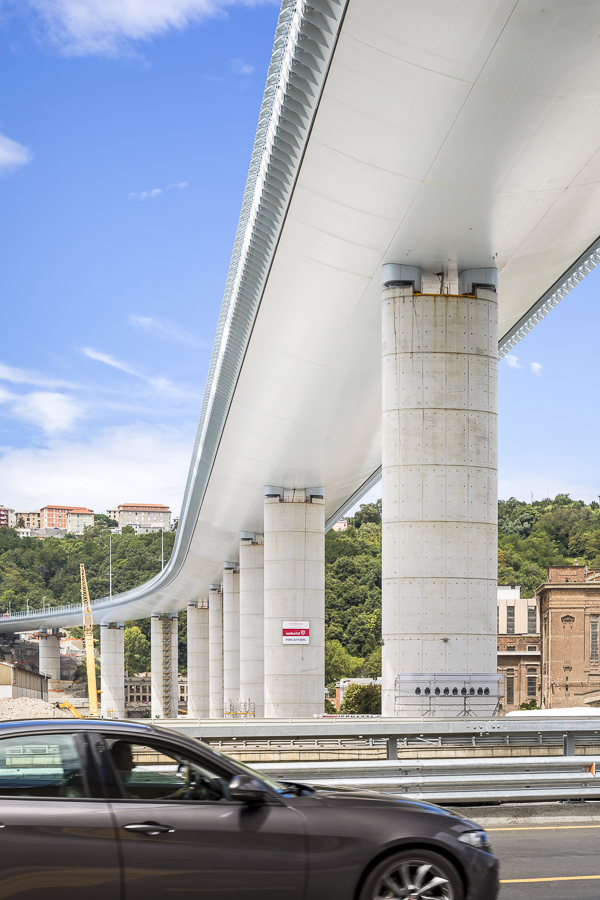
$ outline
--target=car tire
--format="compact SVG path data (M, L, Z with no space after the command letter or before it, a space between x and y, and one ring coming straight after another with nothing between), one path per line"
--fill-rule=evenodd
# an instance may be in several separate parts
M402 898L408 900L464 900L464 890L462 882L454 865L443 856L432 851L418 848L399 852L387 857L372 870L367 877L361 891L359 900L398 900Z

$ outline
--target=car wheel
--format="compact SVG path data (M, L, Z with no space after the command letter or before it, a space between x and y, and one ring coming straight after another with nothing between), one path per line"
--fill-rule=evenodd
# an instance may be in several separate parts
M360 894L360 900L464 900L464 892L461 880L454 866L444 857L432 851L415 849L397 853L385 859L374 868L367 878Z

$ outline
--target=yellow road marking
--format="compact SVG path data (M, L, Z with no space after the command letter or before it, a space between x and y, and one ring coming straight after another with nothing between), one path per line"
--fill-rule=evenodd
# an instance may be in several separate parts
M485 828L484 830L489 833L499 831L514 831L537 830L562 830L571 829L600 828L600 824L589 824L587 825L568 825L560 826L556 825L546 826L519 826L509 827Z
M588 875L586 876L562 876L537 878L515 879L504 879L500 880L500 883L521 883L544 882L562 881L581 880L600 880L600 875Z

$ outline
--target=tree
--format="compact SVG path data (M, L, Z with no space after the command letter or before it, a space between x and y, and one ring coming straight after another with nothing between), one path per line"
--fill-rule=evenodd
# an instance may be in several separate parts
M22 529L26 527L24 517L20 516L17 521L16 526L18 528Z
M139 627L135 626L125 627L124 638L125 662L125 668L129 676L134 676L142 672L150 671L151 651L150 643Z
M381 714L381 687L374 684L360 685L362 684L351 684L346 690L340 712L348 714Z
M94 514L94 524L99 525L110 528L114 528L118 527L117 521L111 518L104 514Z
M364 659L352 657L339 641L325 641L325 684L338 681L343 677L356 678L363 667Z
M355 515L353 521L355 527L359 528L366 523L381 524L382 516L382 502L380 498L376 503L365 504L361 504L359 511Z
M337 714L337 710L336 708L330 700L326 699L325 698L324 707L324 712L327 714Z

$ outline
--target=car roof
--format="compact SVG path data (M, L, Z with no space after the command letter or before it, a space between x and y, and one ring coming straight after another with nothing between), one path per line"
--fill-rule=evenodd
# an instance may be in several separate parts
M157 729L150 725L129 722L118 720L94 719L67 719L63 718L57 719L24 719L15 720L5 720L0 722L0 735L15 730L32 730L44 732L69 730L67 731L87 730L117 731L121 733L125 730L138 735L142 732L156 732Z

